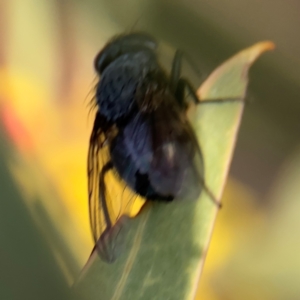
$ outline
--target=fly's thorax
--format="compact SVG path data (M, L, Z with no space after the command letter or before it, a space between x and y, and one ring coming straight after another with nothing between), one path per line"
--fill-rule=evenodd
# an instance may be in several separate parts
M127 53L120 56L105 69L102 75L96 90L96 101L102 115L103 115L109 120L114 122L119 119L126 118L133 108L137 101L144 101L137 98L145 96L141 94L137 95L138 88L142 85L147 85L148 75L155 71L159 66L154 55L149 51L142 51L144 52Z

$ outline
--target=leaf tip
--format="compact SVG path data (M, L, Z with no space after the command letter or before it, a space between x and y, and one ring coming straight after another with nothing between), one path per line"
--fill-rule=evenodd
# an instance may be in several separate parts
M275 44L271 41L263 41L257 43L242 51L240 54L244 52L248 57L248 61L250 65L262 54L265 52L270 51L275 49Z
M274 43L271 41L263 41L258 43L253 46L254 47L256 46L260 48L261 53L266 51L270 51L275 49L276 47L275 43Z
M197 93L200 99L219 98L234 98L243 97L248 83L248 71L251 66L264 52L272 50L275 48L275 44L270 41L261 41L239 52L230 58L213 71L209 77L205 80L198 90ZM231 85L227 83L231 81Z

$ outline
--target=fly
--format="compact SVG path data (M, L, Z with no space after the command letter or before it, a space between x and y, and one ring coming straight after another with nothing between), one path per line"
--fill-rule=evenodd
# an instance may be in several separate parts
M149 201L169 202L174 200L197 199L203 189L207 192L212 200L219 206L218 202L206 186L204 179L204 165L200 147L186 115L188 104L185 98L186 90L190 93L195 103L199 103L196 93L188 81L181 77L181 64L182 56L181 52L177 51L173 61L171 73L167 74L158 61L156 40L148 34L142 33L133 33L116 36L109 42L105 46L95 58L95 69L100 78L96 88L95 100L96 115L90 141L88 157L89 205L91 226L95 243L95 247L104 261L111 262L116 259L114 240L121 229L120 218L127 211L120 209L116 212L115 205L117 201L122 205L122 195L118 201L112 187L107 183L109 176L123 185L125 193L134 200L138 195Z

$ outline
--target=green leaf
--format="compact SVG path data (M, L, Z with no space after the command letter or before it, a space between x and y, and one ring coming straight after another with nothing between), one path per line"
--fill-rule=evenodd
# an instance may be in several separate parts
M204 190L197 201L188 200L169 203L147 203L139 214L134 218L127 221L121 232L121 236L127 236L123 254L112 264L104 263L96 256L92 257L84 273L76 286L76 290L87 299L121 300L148 299L194 299L197 286L207 250L214 222L218 208L211 200ZM203 155L205 167L205 182L216 197L220 199L225 182L243 109L243 101L238 102L208 103L194 106L189 111L189 116L198 139ZM214 71L198 90L199 99L244 98L248 81L248 69L258 56L265 51L273 49L274 45L270 42L261 42L239 53L227 61Z
M11 142L0 128L0 180L1 184L0 193L0 256L0 299L14 300L18 299L27 300L35 300L39 299L48 300L69 300L74 298L71 293L65 277L47 240L35 223L28 209L24 203L25 193L15 183L13 178L7 165L14 160L21 160L20 156L11 145ZM34 209L40 213L44 213L43 217L47 216L39 205L39 199L34 197Z

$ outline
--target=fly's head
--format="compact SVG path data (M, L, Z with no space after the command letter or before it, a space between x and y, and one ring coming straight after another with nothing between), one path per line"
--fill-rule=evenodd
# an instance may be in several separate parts
M99 53L96 57L94 63L95 68L99 75L103 74L102 73L109 64L122 55L127 53L140 52L146 51L149 52L155 52L157 47L157 43L155 39L149 35L144 33L130 33L132 34L120 35L113 38Z

